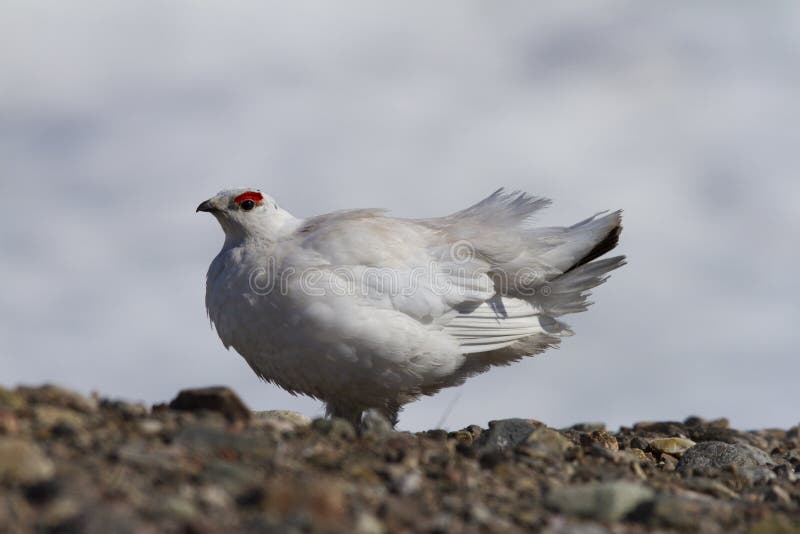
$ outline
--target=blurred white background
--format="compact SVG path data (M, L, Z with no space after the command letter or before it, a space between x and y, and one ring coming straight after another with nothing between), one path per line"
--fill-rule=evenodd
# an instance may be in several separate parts
M52 382L83 391L148 402L168 401L180 388L217 384L231 385L253 409L292 409L319 416L323 405L260 382L237 354L226 352L209 326L203 303L205 269L223 242L218 224L193 208L223 187L258 186L300 217L351 207L387 207L397 216L433 216L454 212L504 185L555 199L542 224L569 224L603 209L623 208L626 216L621 248L630 262L594 293L597 304L586 313L566 318L578 333L557 350L481 376L406 407L399 427L412 430L435 427L445 414L448 429L513 416L536 418L556 427L582 421L604 421L613 426L645 419L727 416L740 427L790 426L800 419L798 239L800 232L800 3L676 2L656 6L635 1L582 2L403 2L77 1L5 0L0 17L0 315L0 385Z

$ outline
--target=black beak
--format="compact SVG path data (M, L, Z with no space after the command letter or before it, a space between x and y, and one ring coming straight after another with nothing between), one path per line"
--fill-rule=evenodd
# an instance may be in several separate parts
M208 212L212 213L216 211L218 209L211 205L210 201L208 200L207 200L203 202L197 207L196 212Z

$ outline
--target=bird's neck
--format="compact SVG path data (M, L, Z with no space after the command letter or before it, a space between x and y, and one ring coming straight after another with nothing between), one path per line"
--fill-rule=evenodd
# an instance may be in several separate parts
M227 227L223 224L225 232L225 241L223 247L223 251L246 245L252 245L262 248L270 248L283 237L293 232L302 221L286 211L279 209L263 219L257 224L247 228L231 225Z

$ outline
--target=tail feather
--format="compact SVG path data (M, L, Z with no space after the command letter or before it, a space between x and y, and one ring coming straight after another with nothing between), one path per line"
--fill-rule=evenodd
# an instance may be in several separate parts
M619 221L619 212L612 215L617 215L613 220L617 221L617 223L600 242L595 245L589 252L574 265L567 270L565 274L600 257L606 253L612 250L617 246L622 229L622 225Z
M616 211L608 214L603 213L596 215L571 226L559 229L562 242L541 255L541 260L546 263L555 267L561 274L566 273L603 255L611 250L617 245L622 228L622 211Z
M593 303L588 300L591 289L605 282L610 272L626 264L626 256L618 256L610 258L592 261L573 268L564 274L554 279L540 289L536 298L537 304L549 315L556 316L584 311Z

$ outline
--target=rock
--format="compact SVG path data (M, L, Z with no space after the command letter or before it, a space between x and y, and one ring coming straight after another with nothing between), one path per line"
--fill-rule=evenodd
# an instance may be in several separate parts
M646 421L636 423L633 428L636 432L643 433L659 434L668 436L681 435L686 435L686 427L683 423L671 421L663 422L658 422Z
M164 430L164 424L160 421L156 419L146 418L139 421L138 424L139 430L145 435L150 436L157 435Z
M770 456L763 451L751 446L739 443L731 444L721 442L711 441L697 444L684 452L677 466L678 472L690 472L694 469L705 469L744 468L770 465L774 463Z
M385 528L378 518L371 514L367 513L359 514L355 524L355 534L382 534L385 532Z
M685 438L675 437L669 438L656 438L651 440L649 444L650 448L661 453L665 453L674 456L679 457L687 450L697 444L693 441Z
M19 386L16 391L32 403L37 404L46 404L69 409L86 414L93 413L98 410L98 403L96 399L86 397L78 393L53 385L45 385L39 387Z
M169 407L174 410L193 411L206 410L220 413L230 422L248 422L252 416L250 410L233 391L226 387L206 387L208 388L189 389L180 391L177 397L170 402Z
M619 445L617 439L611 434L605 431L594 431L590 433L582 433L580 436L581 445L588 448L595 446L612 451L619 451Z
M300 413L286 410L271 410L265 411L253 412L253 424L259 426L264 426L278 432L284 433L293 432L300 428L309 427L312 422L311 418Z
M729 499L738 499L738 494L724 484L716 480L702 477L689 477L685 483L686 487L699 492L708 494L718 498Z
M64 527L71 526L78 519L81 509L79 500L70 496L64 496L58 497L44 507L43 513L39 516L38 521L42 526L50 527L47 530L52 532L65 531L71 530Z
M661 455L661 463L659 464L664 471L675 471L677 466L677 460L674 456L665 453Z
M692 427L702 426L722 428L727 428L731 425L727 418L720 418L712 420L707 420L702 418L698 416L690 416L685 419L684 424L687 426L694 426Z
M560 487L551 491L546 500L547 505L562 513L586 518L611 521L620 520L643 503L653 500L655 492L650 488L641 484L623 481L592 483L575 486Z
M34 443L21 439L0 437L0 480L26 484L31 484L48 480L53 477L56 468L50 459L42 453L41 449Z
M61 425L70 427L74 429L82 428L85 424L84 416L74 410L62 408L57 406L46 405L34 406L34 417L37 423L48 429Z
M585 422L583 423L578 423L571 426L570 429L581 432L586 432L590 433L596 431L606 431L606 424L601 422Z
M318 432L326 436L342 438L348 440L356 438L356 431L350 422L344 419L338 418L333 418L329 419L325 418L319 418L312 421L311 427Z
M135 403L118 400L103 399L100 404L102 408L110 410L120 415L126 420L130 420L147 416L148 412L148 408L144 405L140 403Z
M771 468L763 466L757 467L743 467L738 470L738 474L748 482L751 486L754 485L765 484L777 478L777 476Z
M659 497L648 511L646 521L652 525L666 526L686 532L721 532L721 525L731 522L732 518L733 507L728 503L723 501L704 496L667 495Z
M278 411L257 412L244 425L238 408L232 425L223 408L194 401L188 411L146 406L125 401L99 399L94 411L70 392L49 387L0 390L0 532L187 532L210 534L225 532L538 532L790 532L800 518L798 475L800 464L800 430L768 429L742 432L712 421L658 422L612 431L587 423L559 431L528 419L496 420L485 430L475 425L456 431L394 432L382 418L369 419L359 435L349 422L338 419L310 420L303 415ZM687 436L724 435L733 443L700 442L685 450ZM669 471L679 463L691 474L704 476L679 476Z
M574 447L573 442L557 431L553 429L545 427L540 427L535 429L517 449L519 452L531 457L549 458L550 457L559 457L569 450Z
M709 426L695 428L689 427L688 437L697 442L718 441L733 444L739 443L754 446L758 448L766 446L765 440L757 436L726 427L720 426Z
M480 439L481 453L484 454L491 452L500 452L513 449L525 442L537 427L543 426L542 423L524 419L514 418L505 420L489 421L489 431L483 434Z

